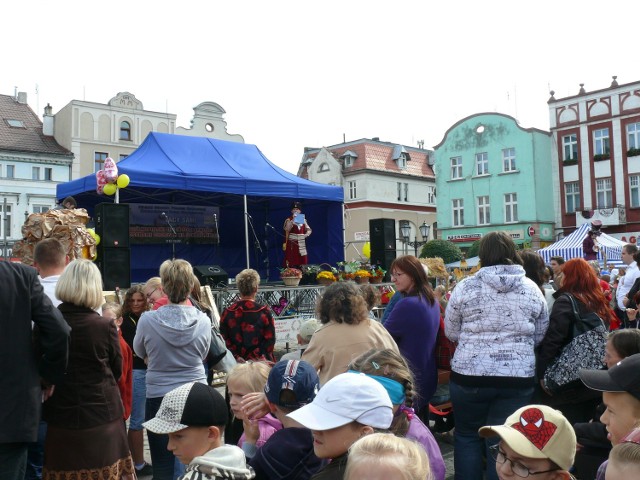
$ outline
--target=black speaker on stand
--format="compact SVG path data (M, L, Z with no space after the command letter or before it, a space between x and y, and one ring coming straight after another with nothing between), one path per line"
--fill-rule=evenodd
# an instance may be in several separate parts
M96 205L94 217L96 233L100 236L101 241L97 248L97 255L96 263L102 275L105 290L125 289L130 287L131 281L130 251L129 244L129 204L102 203Z
M194 273L200 282L202 286L208 285L212 288L217 288L228 285L228 273L218 265L200 265L193 268Z
M381 219L369 219L370 246L370 261L372 265L381 265L383 269L388 270L391 264L396 257L396 237L395 220L383 218Z

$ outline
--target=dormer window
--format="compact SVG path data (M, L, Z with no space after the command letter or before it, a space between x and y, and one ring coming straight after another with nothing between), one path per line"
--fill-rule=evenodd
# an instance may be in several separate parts
M357 157L356 153L350 150L348 150L342 154L339 158L343 160L343 164L345 168L352 167Z
M400 169L406 169L407 163L410 159L410 155L404 147L400 145L396 145L393 151L392 158Z

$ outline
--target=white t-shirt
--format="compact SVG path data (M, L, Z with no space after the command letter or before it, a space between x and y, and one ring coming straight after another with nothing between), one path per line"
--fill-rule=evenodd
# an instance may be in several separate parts
M622 302L622 300L630 290L638 277L640 277L640 271L638 267L636 262L634 261L627 267L625 275L619 278L618 287L616 293L616 298L617 304L619 309L625 311L626 308Z
M61 275L53 275L45 278L38 277L43 287L45 294L50 298L55 308L62 303L55 295L55 291L57 283Z

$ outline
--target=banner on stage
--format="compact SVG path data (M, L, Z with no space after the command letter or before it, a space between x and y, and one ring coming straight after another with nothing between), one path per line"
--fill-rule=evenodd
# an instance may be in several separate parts
M184 205L132 204L130 206L130 244L156 244L173 243L214 244L218 243L218 233L217 226L219 221L220 211L219 207L206 206Z

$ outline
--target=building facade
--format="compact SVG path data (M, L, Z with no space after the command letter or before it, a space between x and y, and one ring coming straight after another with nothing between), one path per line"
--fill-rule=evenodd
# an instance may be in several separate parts
M411 229L410 241L423 241L418 227L425 222L432 227L429 239L437 235L436 217L435 178L432 167L429 163L429 150L390 143L375 138L357 140L321 148L306 148L297 175L319 183L342 186L344 190L345 214L344 220L345 260L360 258L363 244L369 240L369 221L373 219L393 219L395 223L397 254L415 253L414 248L403 242L400 232L401 222L408 222Z
M555 202L557 235L568 234L583 223L600 220L606 233L634 244L640 233L640 81L622 85L614 77L609 88L587 92L582 84L577 95L559 99L555 99L553 91L548 102L553 147L551 154L554 176L554 191L560 192Z
M13 244L22 238L21 228L26 218L33 213L42 213L55 206L57 184L70 181L74 154L57 143L53 137L44 133L43 124L27 103L27 93L21 92L13 96L0 95L0 258L11 258Z
M513 117L497 113L480 113L462 119L447 130L441 143L434 147L435 167L438 201L437 221L441 238L454 242L464 249L489 232L499 230L509 232L515 243L524 248L539 248L553 242L554 213L553 208L553 195L549 188L552 183L551 156L551 138L550 133L533 128L521 128Z

